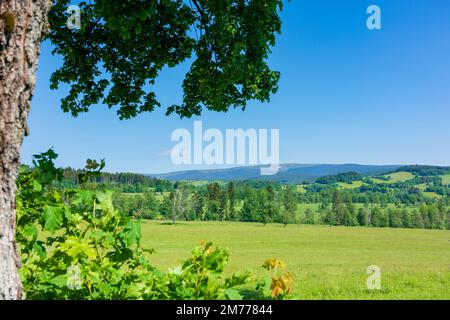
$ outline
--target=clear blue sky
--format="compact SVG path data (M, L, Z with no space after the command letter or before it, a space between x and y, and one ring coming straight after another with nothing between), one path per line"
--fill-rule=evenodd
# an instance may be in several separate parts
M432 164L450 166L450 0L370 0L293 0L286 3L282 14L283 30L269 60L271 66L282 73L279 92L267 104L252 101L245 112L233 110L226 114L206 112L201 118L205 128L280 128L280 155L282 163ZM175 116L164 117L164 108L128 121L119 121L115 113L102 105L92 107L90 112L74 118L60 110L59 100L67 90L53 91L49 89L49 78L60 62L60 58L51 56L49 43L45 43L42 48L36 90L29 121L31 135L25 139L22 150L22 162L29 163L32 155L52 147L60 156L58 164L64 166L83 167L86 158L106 158L108 172L123 171L146 173L155 173L186 169L172 164L168 152L175 144L169 140L172 131L177 128L193 128L193 119L179 119ZM187 69L187 64L162 72L156 87L158 98L165 106L181 102L181 82ZM366 9L371 4L380 5L382 12L382 30L372 32L366 28Z

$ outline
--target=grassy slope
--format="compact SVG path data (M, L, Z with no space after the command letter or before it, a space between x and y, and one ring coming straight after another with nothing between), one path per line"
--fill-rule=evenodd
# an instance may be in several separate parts
M406 181L411 179L415 177L414 176L412 173L408 172L397 172L393 173L386 176L389 177L390 181L389 179L388 183L393 183Z
M374 183L379 184L385 183L388 182L381 179L373 178L372 178L371 179Z
M365 184L361 181L354 181L351 183L347 183L339 182L338 185L339 189L351 189L360 188L360 187Z
M293 225L286 228L278 225L269 225L265 227L259 224L206 222L181 223L175 226L163 224L159 222L145 222L142 227L144 247L156 249L156 254L151 257L153 263L163 268L176 266L180 261L188 257L192 248L202 240L211 240L230 249L231 255L226 271L231 272L251 267L261 276L266 274L260 266L266 258L277 257L285 261L295 276L294 294L300 299L450 299L450 241L450 231L365 228L302 226ZM366 267L373 264L380 266L382 273L382 291L370 291L366 289Z
M450 174L446 174L448 175L443 175L442 177L442 181L444 185L449 185L450 183Z
M304 185L297 185L297 191L300 193L306 193L306 190Z
M423 192L423 194L426 198L427 197L438 200L441 199L442 199L443 196L438 194L434 192Z

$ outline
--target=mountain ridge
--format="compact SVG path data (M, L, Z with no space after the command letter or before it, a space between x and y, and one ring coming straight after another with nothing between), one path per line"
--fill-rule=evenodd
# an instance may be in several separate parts
M218 180L222 180L226 181L233 180L266 180L284 182L300 183L307 181L312 181L323 176L349 172L355 172L364 175L375 175L388 174L406 165L367 165L351 163L345 164L312 164L288 163L280 165L280 169L277 174L270 176L260 176L260 168L265 166L260 165L252 166L244 166L221 169L206 169L177 171L160 174L146 174L146 176L169 180L183 180L192 181L205 180L209 181Z

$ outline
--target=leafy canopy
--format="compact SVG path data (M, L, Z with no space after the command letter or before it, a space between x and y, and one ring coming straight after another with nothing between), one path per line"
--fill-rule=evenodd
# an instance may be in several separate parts
M118 1L101 0L80 2L81 16L81 29L69 30L65 24L69 15L66 11L70 0L60 0L55 2L50 15L51 30L48 36L55 48L53 53L63 55L64 63L51 77L51 88L56 89L62 83L70 84L70 91L61 104L63 110L75 116L88 111L91 104L104 103L110 108L119 106L117 113L121 119L131 118L142 112L150 112L160 105L152 88L159 73L164 67L173 67L183 62L192 62L182 85L184 94L182 103L168 106L166 114L176 113L181 117L200 115L203 109L226 112L230 107L245 109L248 100L269 101L271 94L277 91L279 72L270 70L266 60L275 42L275 34L280 33L281 27L279 12L282 8L282 0L140 0Z

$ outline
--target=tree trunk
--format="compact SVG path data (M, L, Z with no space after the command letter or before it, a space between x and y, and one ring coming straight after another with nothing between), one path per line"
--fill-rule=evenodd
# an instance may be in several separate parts
M41 39L47 26L47 17L51 4L51 0L0 0L0 300L20 299L24 298L18 271L20 261L14 239L16 219L15 205L16 189L16 182L20 161L19 153L24 134L28 134L27 119L35 82L35 75Z

